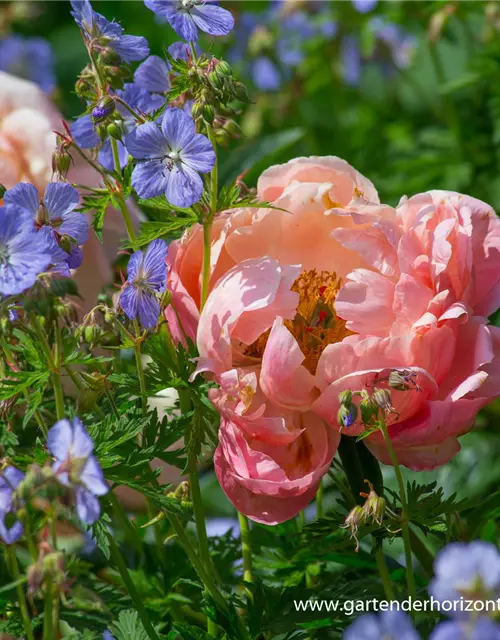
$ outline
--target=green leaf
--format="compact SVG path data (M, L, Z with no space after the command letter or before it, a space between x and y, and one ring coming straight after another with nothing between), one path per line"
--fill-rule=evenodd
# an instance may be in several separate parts
M111 625L110 631L116 640L149 640L148 636L141 621L140 620L136 611L132 610L127 610L125 611L121 611L118 617L118 620Z

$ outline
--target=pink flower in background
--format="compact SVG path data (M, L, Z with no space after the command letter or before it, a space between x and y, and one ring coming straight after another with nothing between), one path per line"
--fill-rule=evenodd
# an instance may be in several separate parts
M387 388L390 372L398 371L405 381L405 390L390 388L394 410L388 418L389 431L400 462L413 469L429 469L445 463L460 449L457 438L471 428L478 410L498 395L500 331L487 325L487 317L499 304L500 223L488 205L459 194L433 192L402 201L397 209L380 204L374 186L345 162L335 158L302 158L265 171L258 184L259 199L272 199L275 209L241 210L224 214L215 221L213 234L211 292L200 317L201 228L195 228L169 253L174 305L193 338L195 330L200 357L197 370L209 373L220 386L209 394L222 417L220 441L215 460L216 472L227 495L242 512L261 522L276 523L292 517L311 499L336 450L339 438L338 394L345 389ZM368 447L384 462L391 463L379 432L364 439ZM364 430L359 420L344 432L355 437ZM168 318L175 335L177 325Z

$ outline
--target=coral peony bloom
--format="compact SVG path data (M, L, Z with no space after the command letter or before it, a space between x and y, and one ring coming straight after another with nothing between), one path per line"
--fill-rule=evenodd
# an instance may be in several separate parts
M199 310L202 251L201 228L195 228L169 251L170 281L175 309L192 338L195 331L200 357L197 371L208 372L220 385L209 396L223 417L215 468L224 491L242 512L261 522L277 523L295 515L313 495L334 454L339 436L338 416L340 391L381 388L390 390L392 407L386 421L399 462L413 469L429 469L444 463L459 451L458 437L470 429L478 410L498 395L500 330L488 326L486 316L500 304L499 221L488 205L458 193L432 192L403 200L397 209L380 204L373 184L338 158L302 158L265 171L258 184L259 197L282 209L241 210L218 216L213 228L210 294L201 316ZM391 462L379 431L364 439L368 447L386 464ZM365 429L359 418L344 432L355 437ZM174 317L166 315L175 337L183 339ZM403 382L397 389L389 385L389 377L396 372ZM325 423L331 436L324 435Z

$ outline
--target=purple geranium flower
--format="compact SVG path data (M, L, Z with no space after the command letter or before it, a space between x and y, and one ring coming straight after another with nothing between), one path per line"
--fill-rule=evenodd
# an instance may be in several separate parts
M0 40L0 70L32 81L39 85L44 91L49 92L55 88L56 82L54 71L54 55L49 42L42 38L26 38L18 35L14 35Z
M127 63L144 59L149 53L149 47L146 39L141 36L135 36L123 35L123 28L118 24L114 22L110 22L103 16L92 9L91 4L89 0L71 0L72 14L76 22L83 32L85 37L101 47L108 47L112 49Z
M76 268L81 262L82 252L77 250L77 246L85 243L88 238L88 222L84 215L73 210L79 205L79 195L77 190L66 183L50 183L47 187L42 201L35 186L28 183L20 183L6 192L4 197L7 205L16 205L30 215L41 235L49 246L52 257L53 270L61 275L70 276L69 268ZM66 237L72 245L68 252L64 251L58 243Z
M110 141L107 139L102 143L95 129L95 124L91 116L87 114L74 121L71 126L71 132L78 145L86 149L98 147L102 145L99 150L98 159L101 165L108 170L114 170L114 160ZM123 90L119 90L114 93L133 109L142 114L151 114L162 106L165 101L164 96L152 95L143 88L134 83L127 83ZM130 133L138 123L133 116L124 106L117 102L116 109L122 116L121 124L125 134ZM117 143L121 169L126 166L129 154L124 144L119 139Z
M188 41L193 42L199 38L199 30L214 36L225 36L234 28L234 19L230 12L214 4L203 0L145 0L146 6L156 14L166 19L178 35Z
M168 62L158 56L153 56L148 57L145 61L141 63L135 72L134 77L134 82L143 89L153 93L166 93L170 88L170 78L169 76L171 67Z
M200 200L203 189L203 183L199 173L207 173L213 168L215 161L215 154L211 143L204 135L196 133L194 120L180 109L170 108L165 112L160 128L156 123L148 122L137 127L126 139L126 145L129 152L133 157L141 161L135 167L132 174L132 184L141 198L150 198L164 194L172 205L180 207L188 207Z
M437 626L431 634L429 640L500 640L500 625L487 618L483 617L475 621L470 620L464 621L446 621L439 624Z
M420 640L420 636L415 629L408 615L400 611L386 611L377 616L373 614L368 614L360 616L351 626L347 628L343 635L343 640Z
M357 12L363 14L368 13L375 9L378 3L378 0L352 0L352 3Z
M251 68L252 78L255 85L260 91L275 91L279 89L281 85L281 75L275 63L271 59L266 56L260 56L254 60Z
M21 523L16 520L8 527L6 523L6 517L12 515L16 510L16 501L14 495L16 489L24 478L24 474L15 467L9 466L4 469L0 478L0 538L7 544L15 543L21 536L23 532L23 527Z
M156 325L160 312L160 307L157 295L165 290L167 270L165 263L168 248L165 241L157 239L150 244L144 254L141 250L134 253L129 260L127 271L128 278L122 290L120 298L120 304L128 318L133 320L138 317L141 324L146 328L151 328Z
M6 203L6 207L0 207L0 294L7 296L19 294L33 285L38 277L51 263L51 254L45 238L36 233L33 221L25 209Z
M434 564L435 576L429 586L429 592L436 600L443 601L459 602L461 598L478 600L483 599L495 598L500 596L500 553L493 544L481 541L476 541L469 543L450 543L438 555ZM457 611L451 610L452 614L458 617L468 617L457 605Z
M71 420L64 419L57 422L48 433L47 446L56 460L52 468L61 484L74 490L76 501L76 508L79 518L87 524L92 524L100 517L100 506L97 497L106 494L109 490L98 462L93 454L93 443L79 418L75 417Z

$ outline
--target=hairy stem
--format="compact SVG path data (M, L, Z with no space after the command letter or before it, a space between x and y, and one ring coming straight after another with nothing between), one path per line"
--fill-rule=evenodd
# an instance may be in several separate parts
M242 549L244 573L243 576L244 581L248 583L253 583L252 553L250 530L248 518L245 515L238 513L239 520Z
M151 640L160 640L150 620L141 598L129 573L126 564L116 543L112 534L108 533L108 538L110 545L110 549L111 555L135 607L143 625L146 633Z
M34 640L34 636L30 620L30 615L28 609L26 597L21 582L21 577L14 546L8 545L5 548L5 552L7 557L7 561L10 566L10 570L16 582L16 588L21 615L24 630L27 640Z
M390 438L386 424L384 419L380 419L380 425L385 443L393 464L399 489L402 508L402 519L401 524L405 555L408 594L412 599L416 599L416 590L415 581L412 563L412 551L410 539L408 508L406 493L404 482L400 467L393 447Z

